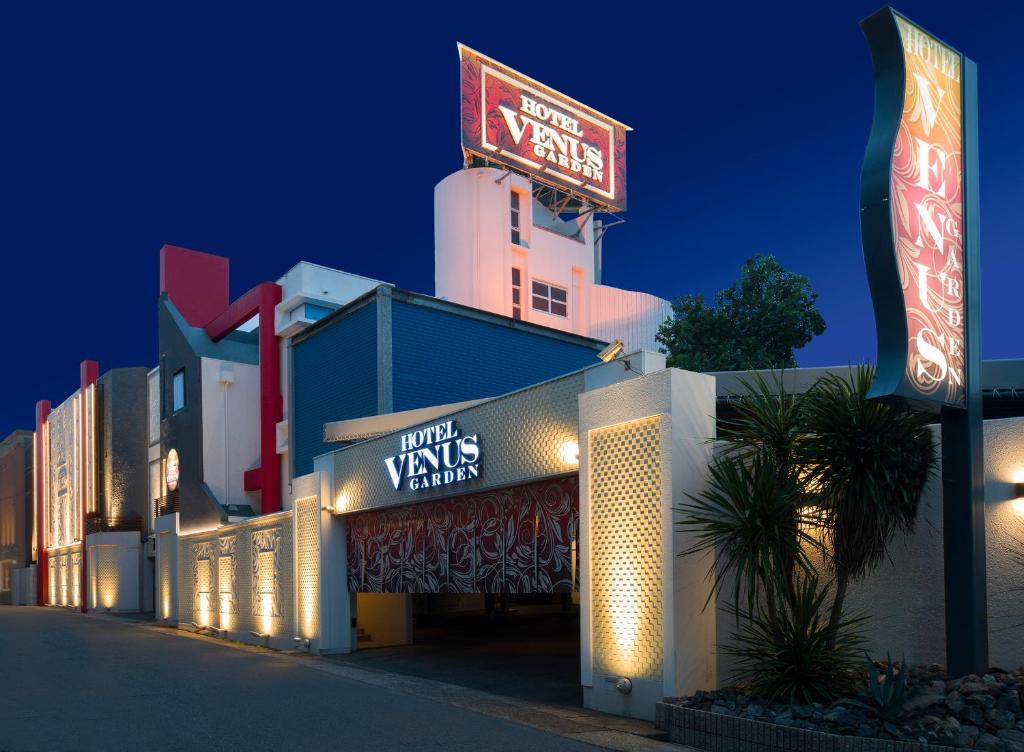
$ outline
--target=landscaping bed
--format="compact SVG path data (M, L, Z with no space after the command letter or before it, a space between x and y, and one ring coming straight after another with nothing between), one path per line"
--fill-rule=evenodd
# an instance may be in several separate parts
M909 668L907 674L907 697L897 718L888 723L883 723L868 694L838 700L832 703L791 704L765 701L735 689L696 693L692 697L666 698L665 703L722 716L745 719L771 725L841 736L1004 752L1024 752L1024 710L1021 705L1024 694L1024 666L1012 672L994 669L989 674L952 679L938 666ZM785 749L789 747L773 744L766 748Z

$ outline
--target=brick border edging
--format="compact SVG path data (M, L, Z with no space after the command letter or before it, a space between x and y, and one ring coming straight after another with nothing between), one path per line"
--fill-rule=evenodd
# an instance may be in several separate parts
M923 743L837 735L709 712L658 701L656 705L656 725L659 730L668 732L670 741L708 752L821 752L957 752L954 748Z

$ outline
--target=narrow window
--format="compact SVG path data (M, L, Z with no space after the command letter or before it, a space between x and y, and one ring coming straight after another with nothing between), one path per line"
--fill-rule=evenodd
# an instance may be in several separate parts
M567 289L534 280L532 284L532 308L535 310L567 318Z
M517 320L522 319L521 304L521 297L522 291L521 286L521 270L513 266L512 270L512 317Z
M511 191L511 242L516 245L521 245L520 228L520 195L515 191Z
M174 373L172 384L172 412L176 413L184 408L186 404L185 383L185 375L184 368Z

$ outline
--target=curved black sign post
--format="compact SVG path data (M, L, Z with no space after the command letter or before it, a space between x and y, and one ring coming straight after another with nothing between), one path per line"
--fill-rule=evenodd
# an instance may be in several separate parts
M878 362L870 397L905 400L916 408L941 414L947 670L955 676L988 671L988 656L980 336L977 111L977 71L974 63L887 6L860 23L872 53L875 72L875 112L861 176L861 221L863 248L876 319Z

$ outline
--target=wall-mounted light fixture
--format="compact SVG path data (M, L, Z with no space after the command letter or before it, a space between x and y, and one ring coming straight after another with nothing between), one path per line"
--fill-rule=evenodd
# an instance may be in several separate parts
M293 638L294 643L300 648L308 651L310 649L311 643L310 639L297 636Z
M1014 484L1013 510L1017 513L1024 516L1024 481L1019 481Z
M261 640L264 644L264 646L268 646L269 642L269 634L250 630L249 634L256 639Z
M630 679L626 677L607 676L605 679L606 683L610 684L614 689L620 693L626 695L630 694L632 690L632 683Z
M620 339L616 339L611 343L596 356L605 363L612 361L621 353L624 348L624 342Z

